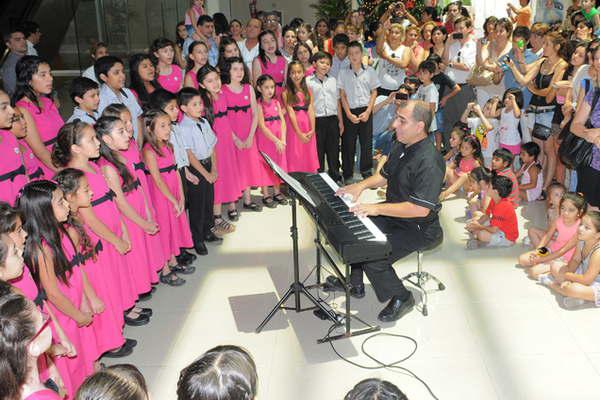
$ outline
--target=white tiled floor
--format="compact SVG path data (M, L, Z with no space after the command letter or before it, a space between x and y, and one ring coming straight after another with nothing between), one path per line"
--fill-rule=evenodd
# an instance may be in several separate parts
M465 234L460 219L465 200L453 199L445 202L441 216L445 233L444 244L424 257L426 269L441 278L448 289L429 295L429 317L413 311L395 324L383 324L383 331L411 336L419 343L415 355L403 364L427 382L440 399L500 399L505 400L600 399L600 320L594 308L570 311L562 309L548 290L527 279L523 271L515 267L517 254L525 250L520 244L511 249L464 251ZM396 370L363 370L339 360L327 343L318 345L315 341L326 333L329 323L315 319L311 313L279 313L260 335L253 331L277 299L288 287L291 277L291 241L289 237L290 206L259 213L243 213L235 233L228 236L222 245L209 247L210 254L196 261L197 273L187 277L188 283L179 289L160 286L152 299L144 304L156 312L150 324L144 327L126 329L126 336L138 339L139 343L132 356L118 361L136 364L145 375L154 400L174 399L179 370L207 349L219 344L236 344L247 348L255 357L259 374L259 399L264 400L306 400L339 399L358 381L367 377L379 377L395 382L412 400L431 399L422 383ZM409 342L383 336L369 342L366 349L386 363L402 358L412 350ZM301 262L304 277L314 262L313 231L307 217L300 212ZM368 285L366 298L353 302L352 308L366 321L374 323L381 306ZM373 365L359 350L366 335L336 342L339 352L353 361ZM398 274L403 275L415 268L415 255L396 263ZM518 213L539 216L541 210L531 207ZM522 238L526 220L520 215ZM335 303L341 307L344 301L337 296Z

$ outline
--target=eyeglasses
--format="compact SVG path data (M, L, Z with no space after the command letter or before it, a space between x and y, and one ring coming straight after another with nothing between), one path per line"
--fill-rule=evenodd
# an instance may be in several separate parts
M279 22L279 20L275 18L267 18L265 21L265 22L270 23L274 23Z
M36 338L40 336L43 331L49 326L51 320L47 314L42 313L43 324L33 337L31 339L28 343L32 343Z

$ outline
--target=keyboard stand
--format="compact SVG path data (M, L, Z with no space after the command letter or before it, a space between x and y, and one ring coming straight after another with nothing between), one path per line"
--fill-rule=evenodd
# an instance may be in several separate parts
M321 301L314 297L308 290L300 280L299 271L299 251L298 238L297 215L297 197L293 190L289 190L292 212L292 224L290 229L293 246L293 258L294 280L289 288L275 305L266 317L255 330L256 333L260 333L264 327L271 319L275 315L278 310L292 310L298 313L318 308L327 315L330 320L336 324L339 324L336 313L324 307ZM302 293L313 305L312 307L302 308L300 296ZM294 296L294 307L286 307L285 304L292 295Z
M351 313L350 278L350 264L344 264L345 275L342 271L330 253L333 249L328 249L321 239L324 235L320 235L320 229L316 215L309 212L315 223L317 229L315 241L316 251L316 267L317 283L306 288L313 288L322 287L321 278L321 270L322 266L321 262L322 254L332 267L337 276L343 284L345 289L345 315L342 320L344 323L344 332L330 337L329 333L324 337L317 340L319 344L360 335L376 332L381 330L380 326L376 325L374 326L364 321ZM353 318L367 328L352 331L351 324Z

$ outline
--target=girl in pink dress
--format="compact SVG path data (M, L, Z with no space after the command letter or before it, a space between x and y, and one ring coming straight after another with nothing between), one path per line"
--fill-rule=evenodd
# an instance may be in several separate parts
M83 171L72 168L66 168L60 171L55 178L69 204L70 209L69 224L78 232L79 240L79 250L85 260L84 269L92 286L105 305L104 313L96 317L93 325L96 332L97 343L100 353L107 357L122 357L131 353L136 344L135 340L129 339L123 340L122 329L124 320L122 309L116 306L109 286L113 282L104 271L105 267L101 264L107 258L103 255L104 245L102 241L92 241L93 235L87 227L81 225L79 218L79 210L92 207L92 194L88 180Z
M151 50L158 74L157 81L163 88L173 93L177 93L183 86L183 73L180 67L173 62L175 54L175 44L167 38L158 38L152 43Z
M43 314L30 300L17 293L7 293L0 297L0 319L3 323L0 332L0 352L6 360L0 367L0 392L7 399L42 400L59 400L63 398L55 392L44 387L42 373L38 368L38 359L43 358L46 351L50 349L52 342L52 334L47 315Z
M152 221L157 221L155 209L150 196L147 173L146 168L141 156L141 152L138 144L133 137L133 128L131 115L127 107L119 104L113 104L103 111L102 117L118 117L123 123L130 142L128 149L119 151L127 161L135 176L140 182L141 190L143 191L149 211L152 217ZM162 270L169 259L164 253L162 244L160 231L155 234L146 236L147 247L150 258L150 262L157 272Z
M260 132L258 136L258 149L266 154L280 167L287 172L286 148L286 123L284 118L283 109L278 100L274 99L275 91L275 81L268 75L261 75L257 81L257 89L259 93L259 99L257 112L258 126ZM270 208L277 207L275 201L283 205L287 204L287 200L284 195L280 192L280 185L281 181L274 173L263 158L262 165L271 181L262 187L263 199L263 204ZM273 196L269 192L269 186L273 186Z
M17 137L9 130L15 125L14 118L16 112L10 105L10 101L7 94L0 90L0 153L2 156L0 159L0 200L5 201L12 204L17 195L19 190L27 181L26 171L22 161L21 149L18 143ZM18 123L22 127L21 118Z
M231 221L236 221L239 217L235 203L241 195L244 186L240 180L238 163L233 136L233 130L229 118L227 99L222 92L221 80L215 68L208 65L200 70L198 76L200 91L206 110L206 116L212 127L217 139L215 150L218 176L214 186L214 206L215 228L227 232L235 230L234 226L223 220L221 207L222 203L228 203L228 216Z
M311 48L305 43L300 42L294 47L293 58L294 61L299 61L303 66L305 70L305 76L307 77L311 75L315 72L315 68L311 61L312 55Z
M186 72L184 82L184 87L191 87L198 89L197 73L202 67L208 63L208 48L205 42L195 41L190 44L187 60Z
M151 110L146 113L144 119L144 137L143 158L150 176L148 180L150 192L150 196L155 207L157 220L161 235L164 254L168 255L169 261L165 266L160 275L161 282L174 286L179 286L185 283L185 280L177 276L175 272L171 270L170 265L176 265L175 256L180 253L180 248L189 248L193 246L190 229L185 211L185 201L181 179L177 169L169 140L171 132L171 121L169 115L161 110Z
M18 202L23 213L28 216L24 226L28 233L24 254L25 261L32 269L36 280L46 293L50 309L72 343L77 353L75 357L59 357L55 361L63 379L68 397L72 397L84 378L94 372L94 363L97 358L98 352L93 324L95 316L103 312L104 306L89 283L82 267L84 260L81 254L76 251L77 236L74 230L65 225L69 215L69 207L62 192L54 182L42 180L29 183L24 187Z
M227 100L229 119L234 132L233 136L238 162L238 169L244 190L243 195L243 208L255 211L260 211L261 207L251 201L250 186L264 186L270 184L270 178L265 171L262 158L258 152L257 142L255 138L258 121L257 104L254 90L251 86L245 72L245 65L242 58L237 58L228 58L224 64L221 73L225 83L222 89L223 94Z
M125 261L130 268L132 282L135 290L139 294L148 293L151 289L151 284L157 281L156 270L151 264L147 247L146 236L158 233L158 225L151 218L140 182L135 176L126 159L120 154L120 150L127 150L130 145L129 137L121 120L115 117L102 117L95 123L96 136L100 143L100 151L101 157L97 163L101 166L102 172L109 187L115 194L115 202L125 223L132 249L125 256Z
M28 133L24 140L35 156L29 168L34 171L40 167L47 178L52 177L56 168L52 163L50 154L59 129L64 123L51 97L53 89L53 80L49 63L36 56L24 56L17 63L15 68L17 76L17 87L12 100L22 109L28 128Z
M125 264L123 256L131 250L131 245L127 237L127 231L114 202L114 193L108 187L100 169L95 163L89 161L99 157L99 143L95 135L93 127L80 121L67 123L60 131L57 139L57 143L53 150L53 159L56 165L78 169L84 172L87 178L89 188L93 195L90 207L81 207L78 214L85 226L89 229L92 243L102 242L102 250L98 253L94 268L90 270L90 276L94 282L104 280L110 290L110 303L117 308L115 312L129 310L124 320L131 325L139 325L147 323L149 318L142 314L142 310L134 307L138 295L131 281L130 268Z
M261 33L258 38L259 42L259 54L254 60L252 66L252 75L255 80L260 76L264 74L268 74L274 79L276 86L276 99L281 101L281 95L285 82L287 64L285 59L279 50L276 37L273 31L267 30Z
M297 61L292 61L288 69L288 75L286 81L286 90L283 95L283 99L287 110L286 119L286 124L290 127L286 146L287 166L289 172L304 172L315 173L319 167L318 156L316 146L315 123L315 116L312 95L307 86L303 67L301 63Z

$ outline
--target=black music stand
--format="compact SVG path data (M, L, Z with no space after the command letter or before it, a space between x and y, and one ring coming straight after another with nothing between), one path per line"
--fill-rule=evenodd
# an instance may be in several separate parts
M310 195L297 180L286 173L264 153L261 154L274 173L284 181L288 186L292 209L292 224L290 229L293 245L293 256L294 280L290 287L257 328L255 333L259 333L279 309L292 310L298 312L319 309L336 325L344 325L345 332L331 337L329 333L323 338L316 341L322 343L378 331L380 327L371 325L351 314L350 305L349 283L346 282L350 274L349 265L345 266L346 277L344 276L333 258L329 253L322 242L318 224L318 216L309 211L317 226L317 235L315 240L317 264L317 284L309 286L309 288L321 287L320 275L321 271L321 254L325 256L336 272L339 278L345 283L346 315L342 317L335 312L324 307L321 301L313 296L305 285L300 281L299 272L299 260L297 218L297 200L302 199L304 203L314 208L316 206ZM350 322L353 317L368 328L352 331ZM300 302L301 292L315 305L307 308L302 308ZM295 307L290 307L283 306L293 294L295 299Z
M288 184L289 193L292 211L292 224L290 228L292 242L294 279L288 290L284 294L278 302L255 330L256 333L260 333L264 327L276 313L279 309L292 310L300 312L311 310L318 308L333 322L339 324L336 313L328 309L316 298L312 295L300 280L299 263L298 229L297 224L297 201L299 196L308 204L314 204L312 199L299 182L285 172L275 163L265 153L261 152L264 159L278 177ZM301 293L307 297L310 302L313 303L313 307L302 308L300 298ZM284 305L293 294L295 302L294 307L287 307Z

